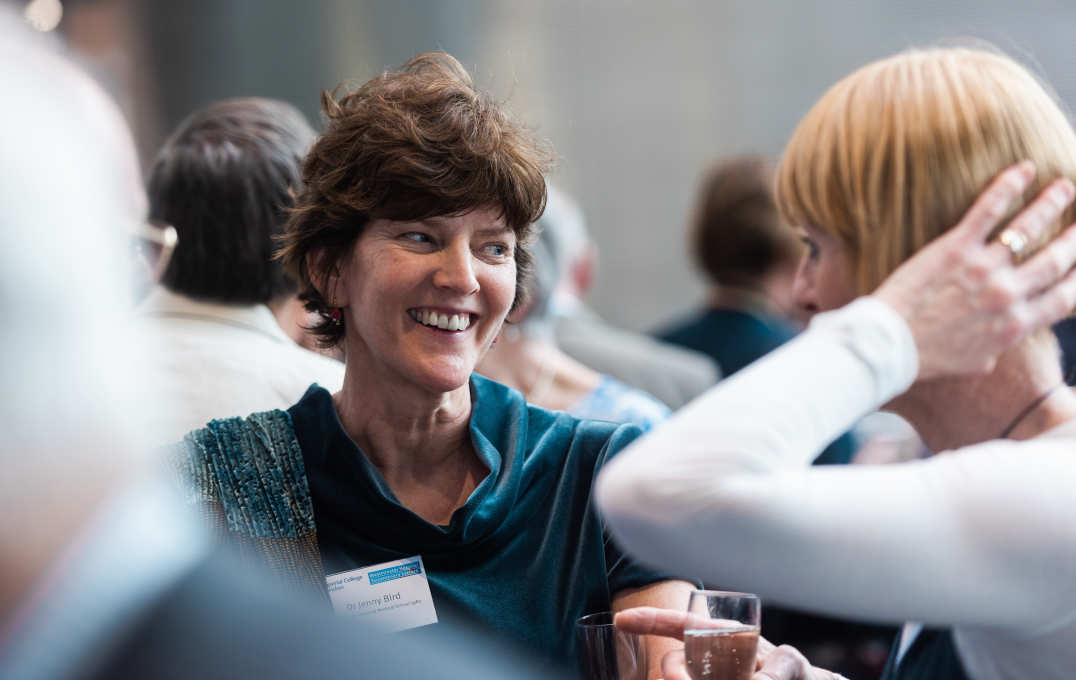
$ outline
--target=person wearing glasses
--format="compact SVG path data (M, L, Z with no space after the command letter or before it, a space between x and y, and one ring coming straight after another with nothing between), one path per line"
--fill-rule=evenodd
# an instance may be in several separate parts
M300 179L299 163L316 135L303 116L293 105L277 100L253 97L220 100L194 113L181 123L157 154L147 179L151 223L172 225L179 239L163 269L160 284L152 289L137 311L137 328L145 345L151 347L158 392L176 406L160 413L154 426L161 444L171 443L215 416L285 407L295 402L313 382L338 390L343 380L343 364L298 346L282 327L274 313L288 308L296 293L296 283L272 257Z
M909 51L869 64L834 85L801 121L787 147L778 172L777 201L784 216L801 230L809 247L797 275L798 303L816 318L801 336L712 390L625 452L602 473L596 493L615 536L638 557L807 609L877 622L907 622L893 650L885 678L1069 678L1076 663L1076 535L1072 489L1076 484L1076 397L1063 383L1056 342L1048 327L1076 305L1076 228L1057 233L1074 219L1072 179L1076 179L1076 133L1055 100L1028 70L1002 54L979 49L937 48ZM923 461L883 466L809 467L808 463L832 436L882 405L909 420L935 455ZM676 613L632 612L621 624L674 633ZM824 677L801 662L795 677ZM1014 209L1037 195L1040 200L1010 221Z

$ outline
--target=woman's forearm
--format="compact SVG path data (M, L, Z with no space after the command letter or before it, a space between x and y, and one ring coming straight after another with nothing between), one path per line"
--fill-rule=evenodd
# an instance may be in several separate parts
M1071 489L1076 479L1065 437L1027 442L990 442L919 462L886 466L807 467L811 458L834 436L863 414L900 392L914 376L914 350L909 352L899 324L891 329L885 311L861 306L843 309L777 352L717 387L622 453L602 473L597 486L598 501L619 544L642 559L725 588L754 590L775 601L844 616L889 621L912 619L932 623L1047 627L1074 615L1069 599L1057 596L1076 578L1076 526L1071 521ZM848 325L864 336L847 338Z
M636 541L636 534L665 525L682 515L709 508L725 482L735 475L804 467L837 436L857 420L906 388L915 376L916 358L914 344L901 319L884 304L866 297L834 313L820 315L804 334L723 382L677 413L674 417L627 448L605 468L598 482L598 501L615 529L646 557L645 541Z

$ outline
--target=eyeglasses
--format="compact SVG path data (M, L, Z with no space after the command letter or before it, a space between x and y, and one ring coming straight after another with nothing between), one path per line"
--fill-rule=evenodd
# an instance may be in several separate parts
M136 261L141 265L149 286L157 283L166 270L179 240L176 229L172 226L161 222L149 221L135 223L131 228L132 247Z

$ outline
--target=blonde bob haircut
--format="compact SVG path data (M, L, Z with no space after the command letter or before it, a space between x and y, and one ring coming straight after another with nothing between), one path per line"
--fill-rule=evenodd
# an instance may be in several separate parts
M1022 66L1003 54L979 48L937 48L907 51L864 66L831 87L798 125L779 165L776 197L781 215L792 225L809 226L836 237L845 246L858 295L872 292L898 265L956 223L991 179L1008 166L1026 159L1034 162L1038 176L1023 198L1030 199L1058 176L1076 179L1076 134L1048 87ZM1050 232L1049 239L1074 218L1071 206ZM1050 239L1028 246L1031 252Z

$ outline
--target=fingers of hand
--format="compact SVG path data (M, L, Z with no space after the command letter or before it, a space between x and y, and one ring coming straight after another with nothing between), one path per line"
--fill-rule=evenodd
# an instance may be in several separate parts
M759 660L759 664L771 653L776 649L776 646L765 638L760 635L756 655Z
M726 620L712 619L683 611L652 607L633 607L617 613L614 618L614 625L619 629L629 633L657 635L682 640L684 629L717 629L741 626L739 622Z
M1017 228L1034 244L1044 237L1051 224L1060 217L1073 200L1075 190L1072 182L1065 177L1054 181L1043 190L1030 205L1011 222L1010 226Z
M1010 167L997 176L975 202L971 208L953 231L971 240L982 243L994 228L998 225L1034 178L1034 165L1026 161Z
M1025 307L1025 316L1022 320L1028 331L1041 327L1052 324L1069 315L1076 306L1076 270L1070 272L1057 284L1028 303Z
M689 616L687 612L653 607L637 607L624 610L616 614L613 622L617 628L624 631L639 634L649 634L675 638L682 640L684 628Z
M1038 292L1049 287L1068 273L1076 262L1076 225L1072 225L1046 247L1018 268L1017 272L1021 285L1021 290L1025 295Z
M665 654L662 660L662 675L664 680L691 680L686 669L686 662L684 649L670 651Z
M773 650L767 657L758 671L752 676L752 680L811 680L811 667L803 655L796 649L785 644Z
M1015 243L1026 244L1019 248L1012 247L1000 242L991 245L990 248L1000 260L1013 259L1022 249L1039 242L1045 237L1051 225L1057 220L1072 201L1076 192L1071 181L1067 179L1058 179L1045 188L1024 210L1011 221L1004 232L1015 232Z
M964 290L978 295L978 308L994 312L1010 312L1015 315L1018 307L1059 283L1076 265L1076 225L1073 225L1047 247L1017 268L990 266L988 258L964 256L962 263L952 263L952 269L962 269L964 275L961 279ZM1015 318L998 318L999 328L1014 322ZM1060 295L1046 298L1055 301L1066 298L1063 289Z

